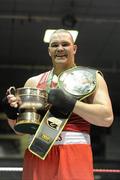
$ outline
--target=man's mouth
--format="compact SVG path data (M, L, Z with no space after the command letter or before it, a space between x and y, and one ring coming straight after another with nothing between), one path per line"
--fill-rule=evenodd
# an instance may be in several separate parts
M67 55L65 54L57 54L56 57L62 58L63 57L67 57Z
M58 63L62 63L66 61L67 59L67 55L63 54L65 55L58 55L58 53L55 57L55 61Z

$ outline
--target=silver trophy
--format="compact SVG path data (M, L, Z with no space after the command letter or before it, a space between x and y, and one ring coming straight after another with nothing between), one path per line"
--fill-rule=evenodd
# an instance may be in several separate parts
M19 113L17 119L17 121L15 127L14 127L16 131L25 133L30 134L34 134L36 131L39 125L42 118L42 112L46 110L48 106L47 101L47 94L45 90L41 90L37 88L24 87L18 88L17 89L14 87L10 87L9 92L10 93L15 95L18 101Z

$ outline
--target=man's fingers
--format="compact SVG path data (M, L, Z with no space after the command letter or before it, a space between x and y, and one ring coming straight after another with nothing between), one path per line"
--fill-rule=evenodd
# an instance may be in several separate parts
M18 107L18 105L17 98L13 95L11 94L7 96L8 102L9 103L11 107L16 107L14 108Z

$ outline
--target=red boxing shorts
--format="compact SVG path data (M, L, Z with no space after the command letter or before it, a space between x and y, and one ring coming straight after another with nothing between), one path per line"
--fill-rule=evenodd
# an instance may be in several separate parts
M68 132L62 132L62 133L59 139L52 148L45 159L46 160L42 160L27 150L26 150L24 158L23 176L22 180L92 180L94 179L93 172L93 163L91 147L89 137L89 135L84 133L74 132L70 132L66 131Z

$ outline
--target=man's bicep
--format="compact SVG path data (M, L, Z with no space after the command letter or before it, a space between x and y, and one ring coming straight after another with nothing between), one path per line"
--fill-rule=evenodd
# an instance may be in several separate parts
M99 74L97 76L97 86L95 91L93 95L93 103L96 104L103 104L104 105L110 103L110 99L107 85L103 77Z

